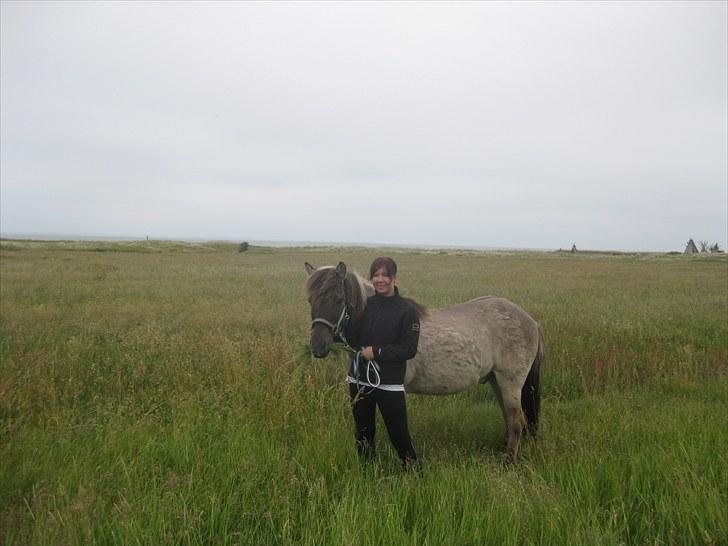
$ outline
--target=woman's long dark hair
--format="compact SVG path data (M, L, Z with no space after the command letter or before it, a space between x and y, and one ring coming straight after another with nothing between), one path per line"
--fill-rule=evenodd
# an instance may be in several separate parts
M370 280L374 277L375 273L383 268L388 277L394 278L397 273L397 264L391 257L377 257L372 263L370 267ZM408 297L402 297L409 303L410 303L415 310L419 319L427 318L428 313L427 308L413 299Z

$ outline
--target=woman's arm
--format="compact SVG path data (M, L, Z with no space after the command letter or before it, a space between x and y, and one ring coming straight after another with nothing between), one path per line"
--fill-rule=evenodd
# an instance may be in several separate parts
M407 312L403 314L401 325L401 330L402 334L395 344L373 347L373 356L380 364L390 362L398 362L412 359L417 353L420 329L420 323L416 312L412 307L408 306Z

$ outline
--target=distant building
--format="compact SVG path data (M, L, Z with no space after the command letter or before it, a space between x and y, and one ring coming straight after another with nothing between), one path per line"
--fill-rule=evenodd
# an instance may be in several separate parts
M684 254L695 254L699 253L699 252L692 238L688 242L684 251Z

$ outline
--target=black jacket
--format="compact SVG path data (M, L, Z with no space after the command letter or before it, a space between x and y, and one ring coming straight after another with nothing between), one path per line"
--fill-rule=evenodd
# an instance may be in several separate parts
M350 324L346 331L346 338L350 345L357 350L367 346L373 346L375 360L380 366L381 384L402 385L404 381L407 360L411 359L416 355L419 339L420 325L417 309L400 295L395 287L395 294L389 297L380 295L375 295L368 298L366 307L360 320L355 324ZM360 371L367 361L361 358ZM364 379L364 375L360 372L360 379Z

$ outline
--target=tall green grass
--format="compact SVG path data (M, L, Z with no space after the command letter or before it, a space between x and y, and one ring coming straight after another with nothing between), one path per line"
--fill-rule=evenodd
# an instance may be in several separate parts
M540 440L524 442L515 468L502 467L503 427L500 411L485 387L449 397L408 397L411 432L424 466L419 474L403 473L380 426L377 461L367 464L357 460L340 356L316 361L301 355L311 319L303 291L305 259L317 265L342 261L363 272L377 252L363 249L254 249L238 254L234 245L201 249L146 246L139 251L91 251L17 243L0 253L0 540L5 544L516 544L728 544L728 262L724 259L653 256L396 252L403 292L430 306L442 306L485 294L503 295L527 309L543 326L550 357L544 377Z

